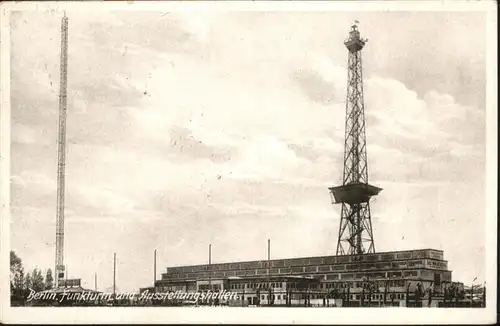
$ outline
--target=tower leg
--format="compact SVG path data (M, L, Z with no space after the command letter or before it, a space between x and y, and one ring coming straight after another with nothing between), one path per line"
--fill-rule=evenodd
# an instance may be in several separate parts
M337 247L337 255L352 254L374 253L375 249L373 237L369 203L361 203L352 205L342 204L341 221L339 231L339 235ZM347 250L345 250L344 245L346 245Z

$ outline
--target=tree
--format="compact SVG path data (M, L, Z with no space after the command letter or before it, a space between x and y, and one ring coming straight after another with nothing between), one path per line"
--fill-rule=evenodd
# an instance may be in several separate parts
M22 261L17 255L14 251L10 251L10 278L11 290L14 290L15 286L15 282L16 278L19 278L19 276L22 270L23 270Z
M24 290L28 292L29 294L29 289L32 288L33 284L32 282L32 278L30 274L31 273L27 273L25 278L24 281Z
M52 274L52 270L49 268L46 273L45 280L45 289L48 290L52 289L53 287L53 282L54 280Z
M14 251L10 251L10 279L11 297L15 299L19 299L23 297L24 281L24 269L22 265L22 260L17 255Z
M20 293L23 291L24 287L24 278L25 278L24 274L24 270L21 266L20 272L15 275L14 282L14 291L18 293Z
M41 272L42 271L37 268L35 268L32 273L32 289L35 291L43 291L45 286L44 281L44 279Z

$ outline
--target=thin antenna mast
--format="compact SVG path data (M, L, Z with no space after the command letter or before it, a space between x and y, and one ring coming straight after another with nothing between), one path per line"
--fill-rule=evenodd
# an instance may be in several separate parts
M60 68L60 83L59 106L58 151L57 184L57 200L56 223L56 250L55 265L56 275L55 280L57 288L60 280L65 280L64 253L64 205L65 183L65 167L66 145L66 121L67 99L67 72L68 50L68 19L65 12L61 22L61 45Z

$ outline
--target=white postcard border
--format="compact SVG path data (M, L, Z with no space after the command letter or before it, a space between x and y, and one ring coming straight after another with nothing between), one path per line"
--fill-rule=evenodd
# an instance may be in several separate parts
M0 56L1 80L0 153L1 247L1 269L0 288L8 289L10 233L9 195L10 188L10 10L50 10L74 12L98 12L114 10L153 10L157 11L192 10L321 11L325 10L348 11L470 11L475 10L488 12L487 43L487 176L486 267L487 287L492 290L487 292L487 307L482 309L458 309L364 308L325 309L297 308L269 308L185 307L181 308L159 307L136 307L42 308L10 307L9 291L0 291L0 322L5 323L150 323L257 323L360 324L427 324L444 323L451 324L495 322L496 311L497 235L497 115L497 52L496 39L497 15L494 1L471 2L444 1L406 2L362 1L350 2L252 2L248 1L210 2L137 2L129 1L117 3L90 2L76 3L35 2L1 3L1 49Z

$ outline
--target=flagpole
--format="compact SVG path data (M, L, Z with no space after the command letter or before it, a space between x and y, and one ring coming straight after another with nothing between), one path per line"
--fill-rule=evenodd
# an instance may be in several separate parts
M483 289L483 308L487 307L486 306L486 282L484 282Z
M113 305L115 305L116 291L116 253L114 253L113 264Z
M212 275L211 258L211 244L209 244L209 278L209 292L208 292L210 296L212 296L212 281L211 283ZM208 301L208 302L211 306L212 301L211 297L210 298Z
M155 249L154 252L154 264L153 268L154 272L153 285L154 292L156 293L156 261L157 249Z
M471 307L473 305L473 301L474 287L474 282L477 278L476 276L472 281L470 295L470 303Z
M268 278L267 276L268 288L268 305L270 306L272 304L271 293L270 274L270 239L268 239L268 266L267 270Z

